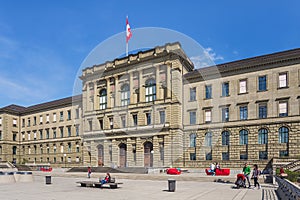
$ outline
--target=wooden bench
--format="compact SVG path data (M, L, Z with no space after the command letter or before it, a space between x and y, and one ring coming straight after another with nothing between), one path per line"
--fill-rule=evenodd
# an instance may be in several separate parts
M107 188L114 189L118 188L118 184L124 184L122 183L117 183L115 182L115 178L111 178L111 181L108 183L101 184L100 182L90 181L80 181L75 183L79 183L81 187L88 187L103 188Z

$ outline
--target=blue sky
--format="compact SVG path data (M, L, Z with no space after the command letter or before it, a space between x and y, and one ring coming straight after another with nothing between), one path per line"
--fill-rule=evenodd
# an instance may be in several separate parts
M66 97L72 95L73 84L77 72L87 55L100 43L108 38L125 30L125 19L128 14L131 28L154 27L168 28L182 33L192 38L208 50L215 63L221 63L300 47L300 2L296 0L284 1L275 0L271 1L260 1L256 0L248 1L203 1L159 1L155 0L149 1L103 1L89 0L85 1L73 0L54 0L50 1L30 0L0 0L0 107L12 104L26 106Z

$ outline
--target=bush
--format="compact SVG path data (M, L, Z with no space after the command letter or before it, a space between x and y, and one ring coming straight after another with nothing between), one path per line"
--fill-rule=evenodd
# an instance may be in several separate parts
M300 172L294 172L289 170L285 170L285 173L288 174L288 175L287 179L292 182L297 182L298 177L300 177ZM280 174L280 169L277 168L276 171L276 175L279 176Z

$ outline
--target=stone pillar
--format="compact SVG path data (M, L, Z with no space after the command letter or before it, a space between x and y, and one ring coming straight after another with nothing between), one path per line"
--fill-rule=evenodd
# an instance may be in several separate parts
M112 141L112 160L113 166L117 166L115 167L119 166L119 148L116 140L114 138Z
M159 66L156 66L155 69L155 74L156 72L155 76L156 78L155 77L156 82L155 80L156 84L156 99L161 99L162 95L161 97L161 88L159 72L160 72Z
M140 71L139 72L139 94L140 102L145 102L145 87L143 87L143 81L144 83L143 78L143 74L142 70Z
M115 77L114 75L115 81L115 99L114 97L115 102L115 106L120 106L120 91L119 84L118 75L116 75Z
M108 140L104 140L103 145L104 156L103 160L105 168L106 167L111 167L110 157L109 152L109 148L110 142Z
M171 77L171 65L169 64L167 65L166 80L167 94L167 98L170 98L171 96L171 80L172 82Z
M144 148L141 140L138 136L137 138L136 141L136 166L139 167L144 167Z
M110 108L111 106L111 99L112 101L111 96L111 89L110 82L110 78L106 78L106 83L107 97L107 107Z
M161 167L161 163L162 164L160 160L160 156L159 145L158 137L157 136L153 136L153 166L156 167Z
M95 82L93 82L94 86L94 105L93 110L98 110L99 108L99 94L98 96L99 92L97 87L97 83Z
M133 151L132 147L133 141L132 142L131 138L127 138L126 146L127 146L126 158L127 162L127 167L131 167L134 166L133 155Z
M129 80L130 94L130 104L134 104L136 101L136 97L134 96L137 96L133 94L135 94L134 91L134 85L133 81L134 75L133 77L133 72L130 72L129 75Z

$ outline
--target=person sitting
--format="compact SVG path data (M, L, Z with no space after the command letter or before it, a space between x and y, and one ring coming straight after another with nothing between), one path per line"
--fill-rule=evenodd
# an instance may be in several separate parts
M288 176L285 172L283 167L281 167L280 170L280 177L284 178Z
M212 176L215 176L215 171L216 167L214 163L211 163L209 172L213 173L212 174Z
M104 183L109 183L111 181L111 177L109 173L106 173L106 175L104 179L100 180L101 185L106 184Z

